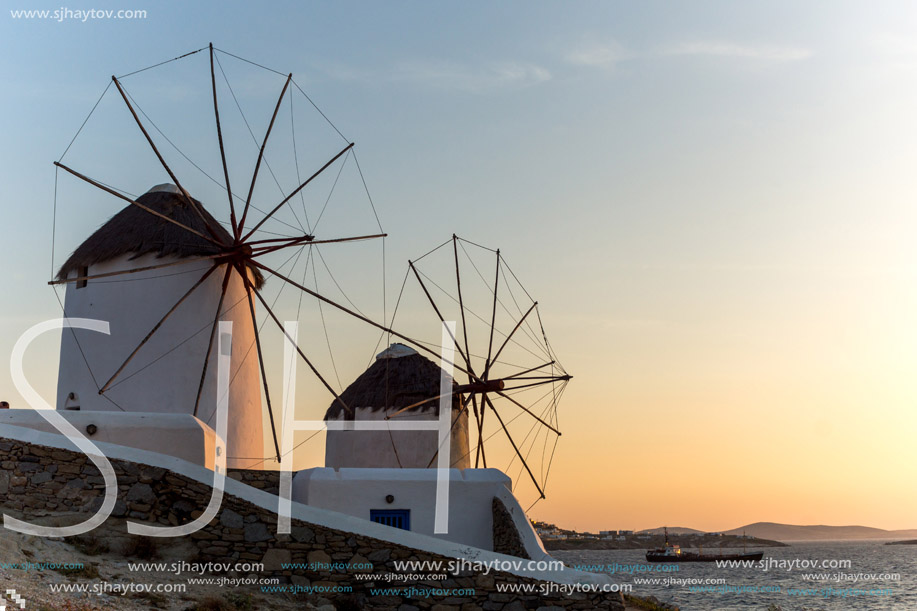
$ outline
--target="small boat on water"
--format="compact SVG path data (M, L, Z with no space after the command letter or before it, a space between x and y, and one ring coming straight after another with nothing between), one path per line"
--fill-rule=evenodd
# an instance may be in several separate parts
M646 559L650 562L711 562L727 560L740 561L756 561L763 559L763 552L728 553L710 554L704 554L700 549L696 552L682 550L679 545L674 545L669 542L666 528L665 533L665 547L646 551Z

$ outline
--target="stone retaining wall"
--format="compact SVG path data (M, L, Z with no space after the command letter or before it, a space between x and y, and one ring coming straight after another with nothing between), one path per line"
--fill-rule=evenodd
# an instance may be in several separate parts
M439 561L445 565L455 559L378 539L292 519L292 535L276 535L277 514L226 493L219 515L199 532L190 535L197 548L197 558L189 559L201 562L251 561L264 563L266 572L280 577L286 582L302 586L351 586L354 591L341 600L331 593L322 595L343 605L389 610L434 609L438 611L512 611L556 607L567 609L624 609L621 594L571 593L539 593L555 584L499 571L484 575L466 571L442 581L416 580L397 584L409 588L474 589L469 595L419 598L406 595L382 595L370 589L394 587L383 581L357 581L351 571L283 569L283 563L345 563L349 565L373 565L359 572L376 573L395 573L394 560ZM39 514L79 511L94 512L104 496L104 479L85 454L0 438L0 507ZM165 469L123 460L111 459L119 484L118 500L113 515L161 525L179 525L197 518L210 499L211 487ZM534 590L531 594L497 592L498 583L530 585Z
M261 470L237 469L229 468L227 471L227 477L231 478L253 487L275 495L279 494L279 487L280 475L279 471Z
M503 502L495 496L492 501L493 523L493 541L494 551L500 553L526 559L530 559L519 532L514 523L510 513Z

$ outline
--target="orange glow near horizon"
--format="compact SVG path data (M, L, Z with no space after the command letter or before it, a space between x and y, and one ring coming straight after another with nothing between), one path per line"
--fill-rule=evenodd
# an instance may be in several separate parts
M824 289L828 296L801 305L798 299L751 305L759 319L740 320L731 304L714 294L707 295L710 311L692 320L614 326L603 336L609 347L603 358L581 350L568 366L576 377L564 400L564 429L548 499L531 512L533 517L578 530L641 529L668 525L720 531L759 521L799 524L862 525L888 529L917 528L917 463L913 441L917 432L917 385L904 364L917 362L915 325L900 327L902 319L913 321L914 292L913 275L894 272L877 276L840 275L838 279L812 278L812 288ZM584 329L575 332L582 348L599 343ZM777 283L759 295L767 298L781 289Z

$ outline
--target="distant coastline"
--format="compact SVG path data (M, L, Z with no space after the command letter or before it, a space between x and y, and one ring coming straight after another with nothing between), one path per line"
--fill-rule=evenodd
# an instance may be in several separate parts
M908 540L917 538L917 529L889 530L857 525L838 526L824 525L795 525L766 522L759 522L724 532L727 534L740 534L744 532L749 535L762 538L783 541L806 541L859 540L880 539L891 540L895 539Z
M662 547L665 542L665 535L655 535L636 534L610 539L586 538L543 539L545 549L549 551L556 550L609 550L648 549ZM678 545L685 549L695 549L699 548L707 550L730 548L736 548L787 547L788 545L779 541L731 535L691 534L673 534L669 533L668 539L671 544Z
M560 528L550 523L534 521L533 526L545 544L546 549L636 549L662 546L663 534L667 531L672 542L687 547L701 545L705 547L740 547L744 544L773 547L783 543L802 542L871 540L906 545L910 544L917 545L917 529L888 530L856 525L842 526L820 525L795 525L767 522L759 522L720 532L709 532L678 526L661 527L637 531L629 530L582 532ZM689 537L683 544L677 537Z

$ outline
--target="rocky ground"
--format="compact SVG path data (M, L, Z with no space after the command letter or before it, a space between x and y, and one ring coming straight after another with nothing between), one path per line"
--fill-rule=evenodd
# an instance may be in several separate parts
M229 611L315 609L332 611L336 608L320 598L311 599L290 594L263 594L259 586L231 587L226 586L187 584L188 574L178 575L168 572L130 572L127 562L165 562L187 560L196 550L188 539L160 539L161 543L150 544L151 539L128 536L124 521L111 520L90 535L65 539L28 536L0 527L0 582L4 590L13 589L26 601L26 611L128 611L154 609L173 611ZM51 586L59 584L85 584L99 588L108 586L122 589L131 584L170 584L186 586L187 592L106 594L52 592ZM82 563L83 569L25 570L8 568L12 563L21 566L25 563ZM85 519L83 514L76 519L66 520L66 515L43 520L29 519L52 527Z
M194 577L222 577L235 578L256 577L234 573L201 575L165 571L132 571L128 563L169 563L193 560L199 550L190 538L169 538L159 539L136 537L128 534L125 520L112 518L89 534L70 538L40 537L21 534L0 526L0 583L4 592L12 588L26 603L25 611L132 611L152 609L167 611L254 611L262 609L293 610L350 611L359 607L344 599L333 602L314 595L279 593L263 593L260 586L230 586L191 584L188 579ZM12 517L47 526L62 526L76 523L86 518L86 514L59 514L38 518L33 511L27 517L18 512L4 509ZM627 601L627 609L668 610L673 608L659 601L630 596ZM166 584L173 586L174 592L137 592L136 586ZM55 591L59 586L85 586L86 591L80 593ZM49 568L38 565L81 564L81 568ZM134 592L118 593L134 586Z
M0 527L0 581L4 590L13 589L26 601L26 611L135 611L153 609L168 611L255 611L263 609L290 610L350 611L351 606L305 595L261 593L259 586L229 587L186 583L188 576L162 571L130 572L128 562L169 562L186 560L197 550L188 539L163 539L152 548L150 540L128 536L125 521L111 519L91 534L67 539L29 536ZM109 594L53 592L51 585L79 584L100 588L105 586L120 587L141 584L169 584L188 587L186 592ZM660 610L674 608L654 600L628 596L627 609ZM71 524L85 518L85 514L41 519L30 516L30 521L50 526ZM7 568L12 564L21 566L25 564L83 564L82 570ZM22 515L7 511L13 517L24 519Z

